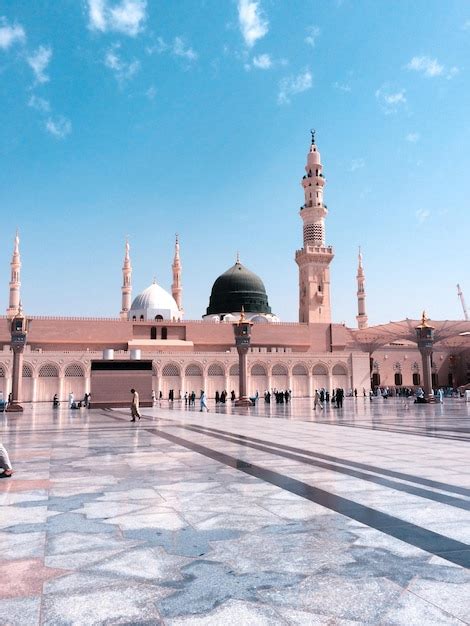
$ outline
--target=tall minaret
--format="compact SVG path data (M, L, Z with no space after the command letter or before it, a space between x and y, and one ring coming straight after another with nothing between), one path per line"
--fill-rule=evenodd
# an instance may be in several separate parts
M357 282L358 315L356 316L358 327L358 329L363 329L368 327L368 318L366 312L366 306L365 299L366 301L365 284L365 276L362 261L363 261L362 256L361 248L359 247L358 259Z
M180 248L178 235L176 235L175 246L175 252L172 267L173 280L172 285L172 295L177 305L179 310L182 318L184 312L182 304L182 284L181 280L182 272L182 267L180 259Z
M122 307L120 313L120 318L123 320L127 320L129 311L131 307L132 281L132 269L130 257L130 248L128 240L126 239L124 260L122 269L123 277L123 283L121 288L122 296Z
M21 296L20 295L20 285L21 287L20 277L21 263L19 247L19 234L17 230L14 242L14 247L11 264L11 277L9 285L9 306L7 310L7 317L12 318L18 314Z
M323 190L325 183L325 179L322 173L322 167L320 154L315 143L315 131L311 131L311 145L307 156L306 173L301 181L304 191L305 201L300 210L300 215L303 221L303 248L297 251L295 259L299 267L299 322L304 323L330 323L331 319L329 266L334 256L333 247L325 245L325 227L324 220L329 211L323 201Z

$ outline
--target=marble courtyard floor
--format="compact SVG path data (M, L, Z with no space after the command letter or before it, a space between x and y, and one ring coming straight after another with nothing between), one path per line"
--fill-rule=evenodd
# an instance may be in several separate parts
M346 399L344 410L313 411L311 401L298 400L287 406L265 405L237 412L228 407L207 414L167 404L144 410L141 423L131 424L127 410L73 410L27 405L21 417L0 414L0 438L11 454L16 473L12 479L0 479L0 625L166 624L170 625L365 624L470 624L470 406L458 400L446 400L443 406L406 405L400 400Z

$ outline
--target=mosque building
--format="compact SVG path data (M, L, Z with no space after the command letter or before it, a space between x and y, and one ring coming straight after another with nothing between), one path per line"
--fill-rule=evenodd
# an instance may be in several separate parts
M26 312L29 328L22 369L22 402L50 402L56 392L63 401L72 390L78 399L90 390L91 361L112 354L115 360L140 356L152 362L152 385L156 394L167 398L171 388L177 396L205 389L209 398L216 392L238 390L239 361L234 342L233 324L243 315L253 323L251 348L248 357L248 389L250 394L270 389L291 389L293 397L313 396L315 389L357 389L360 395L375 386L415 387L421 384L421 358L416 343L416 319L369 327L366 306L365 270L361 250L358 258L357 281L357 329L332 322L330 295L330 265L334 257L333 247L326 243L326 218L329 213L323 197L326 182L319 150L312 132L302 184L305 200L300 209L304 245L294 254L299 270L299 322L282 322L272 310L262 279L241 263L240 258L216 279L211 290L207 307L200 320L184 320L182 268L178 236L175 245L170 293L155 281L132 299L132 266L129 243L126 242L122 270L121 309L117 318L73 318L33 316ZM432 360L433 385L454 387L470 382L470 321L432 321L435 331L435 342ZM11 390L13 361L11 347L10 322L21 310L21 269L20 240L17 232L14 242L9 289L9 304L4 317L0 317L0 392L5 398Z

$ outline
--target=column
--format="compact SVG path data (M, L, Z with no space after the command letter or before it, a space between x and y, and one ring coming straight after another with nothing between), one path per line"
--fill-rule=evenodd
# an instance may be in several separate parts
M428 350L420 350L422 358L423 374L423 386L425 393L427 397L433 396L432 377L431 354Z
M33 376L32 381L32 401L33 403L37 401L37 386L38 380L37 376Z
M13 350L13 366L12 389L12 403L18 403L21 401L22 385L23 356L22 351Z

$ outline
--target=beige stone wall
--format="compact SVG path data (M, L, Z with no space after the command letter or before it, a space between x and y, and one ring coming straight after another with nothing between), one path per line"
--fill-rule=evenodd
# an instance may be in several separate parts
M300 355L287 351L271 353L255 349L248 355L248 389L252 395L258 390L261 395L267 388L292 389L294 397L311 396L317 383L330 389L334 386L342 386L347 389L362 385L364 374L368 367L368 356L362 353L337 354L333 353L307 353ZM203 387L211 398L218 391L234 389L238 394L237 353L233 350L222 355L217 352L177 353L146 353L144 357L153 359L153 387L158 397L160 389L167 399L169 390L174 389L175 397L194 390L198 394ZM58 393L61 401L67 401L69 391L73 391L76 399L81 399L90 388L90 360L102 358L102 352L82 351L60 351L38 352L27 346L24 355L23 402L51 402L54 394ZM12 358L10 350L6 347L0 354L0 388L6 396L11 388ZM115 352L115 359L129 359L129 351ZM320 369L323 375L318 375Z

